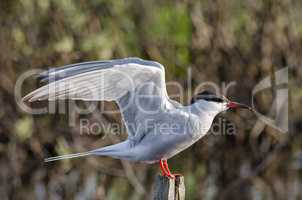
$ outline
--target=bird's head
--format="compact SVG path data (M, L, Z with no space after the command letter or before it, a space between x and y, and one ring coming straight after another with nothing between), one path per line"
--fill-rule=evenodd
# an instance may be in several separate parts
M192 98L191 103L192 104L196 102L200 101L205 110L216 112L214 113L218 114L220 112L228 110L241 109L247 109L252 110L252 108L244 104L232 101L231 101L224 96L222 95L218 95L214 93L208 91L204 91L200 93L199 93Z

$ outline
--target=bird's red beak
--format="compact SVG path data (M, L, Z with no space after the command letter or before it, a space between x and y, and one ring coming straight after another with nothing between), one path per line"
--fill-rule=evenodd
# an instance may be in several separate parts
M252 108L244 104L239 103L230 101L230 102L227 103L227 107L232 109L236 109L239 108L252 110Z

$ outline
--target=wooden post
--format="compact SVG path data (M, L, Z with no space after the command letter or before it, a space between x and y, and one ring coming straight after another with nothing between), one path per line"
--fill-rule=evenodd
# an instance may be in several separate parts
M154 199L155 200L184 200L185 198L185 190L184 177L182 176L177 176L175 177L177 178L173 179L159 175L156 178L155 184Z

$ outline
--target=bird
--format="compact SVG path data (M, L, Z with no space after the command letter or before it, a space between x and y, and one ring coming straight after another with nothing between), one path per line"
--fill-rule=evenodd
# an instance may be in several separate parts
M250 106L236 102L230 100L224 96L206 90L199 93L193 97L189 105L183 105L176 101L169 98L166 87L165 74L165 69L163 65L158 62L134 57L127 57L129 58L83 62L50 69L39 74L38 78L41 82L46 84L35 90L23 97L23 102L30 102L48 100L58 100L67 99L89 101L113 101L117 104L127 131L128 135L127 139L119 143L114 144L88 151L46 158L45 162L88 156L108 156L113 158L137 162L141 162L149 164L158 163L163 176L174 179L177 174L173 174L168 165L167 160L189 147L206 135L209 130L216 115L227 110L240 108L252 110Z

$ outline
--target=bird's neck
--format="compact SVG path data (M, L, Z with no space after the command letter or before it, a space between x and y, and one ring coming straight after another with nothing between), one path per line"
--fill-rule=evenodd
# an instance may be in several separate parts
M198 136L197 138L199 138L208 132L208 131L211 127L212 124L215 117L219 112L214 110L209 109L209 107L206 107L204 104L200 105L196 102L195 103L189 106L189 111L191 114L190 120L197 124L198 130L196 133Z

